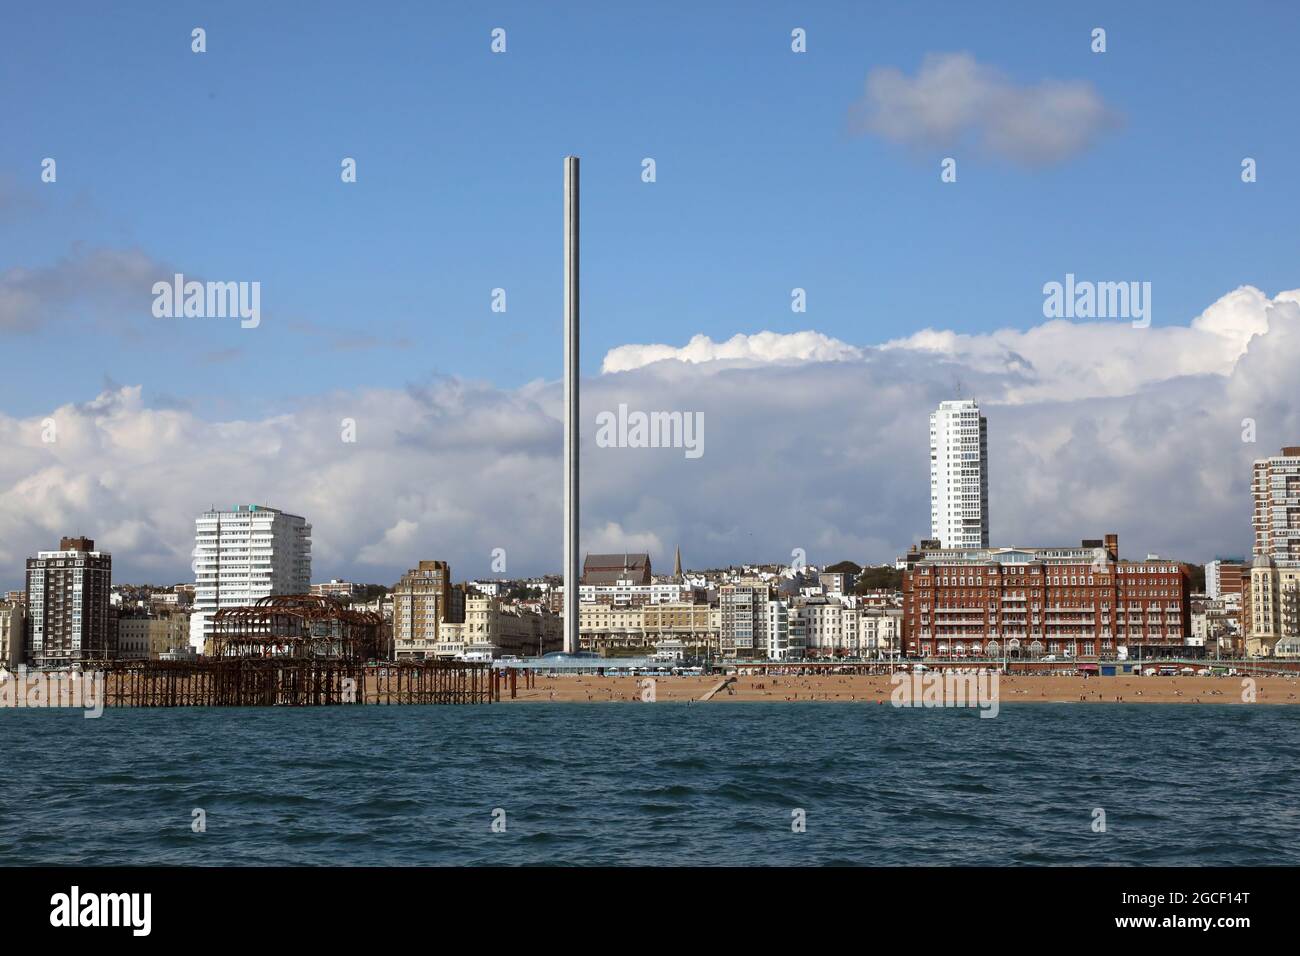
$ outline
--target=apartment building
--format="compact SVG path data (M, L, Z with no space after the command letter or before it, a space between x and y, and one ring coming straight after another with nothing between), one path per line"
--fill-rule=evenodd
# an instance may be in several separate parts
M395 656L399 659L423 660L439 656L439 648L446 644L461 643L460 638L445 641L441 632L446 625L465 623L466 593L464 587L452 584L449 563L441 560L422 560L415 569L408 570L394 587L392 594L392 628Z
M247 606L271 595L304 594L309 592L311 573L311 526L304 518L262 505L237 505L228 510L212 509L196 518L194 559L195 585L190 640L194 652L203 653L212 633L211 616L220 608Z
M1078 656L1109 656L1183 652L1190 632L1190 570L1183 564L1155 559L1132 563L1119 560L1117 535L1083 541L1079 548L1005 548L974 550L930 549L904 576L904 638L907 654L966 657L1029 657L1047 654Z
M644 622L644 610L641 606L629 607L593 602L579 602L579 633L580 649L604 653L613 650L628 650L644 648L647 644Z
M815 597L798 601L789 613L802 619L806 638L806 655L810 657L843 656L846 650L843 619L845 609L838 598Z
M110 553L97 551L93 540L83 537L64 537L57 551L44 551L26 561L29 636L28 661L33 667L56 667L112 659L116 652L116 621L110 606L112 560Z
M769 585L751 580L723 585L719 591L720 621L719 647L721 656L725 658L751 659L766 657L769 645L768 624L768 603L774 596Z
M19 665L25 663L27 611L23 603L11 601L0 601L0 667L13 671Z
M967 400L941 402L938 409L930 415L930 463L931 536L947 548L989 548L989 513L987 423L976 402Z
M1250 657L1300 656L1297 645L1300 640L1300 565L1279 565L1266 555L1254 558L1247 595L1248 627L1244 651Z
M1253 463L1252 490L1254 506L1252 522L1254 533L1253 558L1267 557L1277 568L1300 567L1300 445L1282 448L1280 455L1257 460Z

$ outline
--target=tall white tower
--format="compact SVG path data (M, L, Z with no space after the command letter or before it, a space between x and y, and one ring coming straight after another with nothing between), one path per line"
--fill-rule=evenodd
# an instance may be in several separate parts
M931 504L931 535L946 548L989 548L989 524L987 423L974 400L942 401L937 411L930 414Z
M579 387L579 157L567 156L564 160L564 389L565 414L564 427L564 554L563 651L571 654L579 651Z

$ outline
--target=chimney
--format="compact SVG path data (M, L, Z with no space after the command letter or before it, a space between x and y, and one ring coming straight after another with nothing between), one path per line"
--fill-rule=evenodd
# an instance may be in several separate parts
M1111 533L1105 535L1104 540L1105 542L1104 547L1109 554L1112 560L1118 562L1119 558L1118 539L1118 534Z

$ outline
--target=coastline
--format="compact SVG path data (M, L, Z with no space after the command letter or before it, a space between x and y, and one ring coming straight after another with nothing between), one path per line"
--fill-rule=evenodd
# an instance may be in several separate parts
M1094 677L1016 675L1000 677L998 698L1002 704L1024 703L1267 704L1277 705L1300 704L1300 677L1253 677L1255 700L1248 702L1243 678L1209 677ZM808 675L804 676L741 676L709 701L699 700L720 683L721 678L710 676L654 677L654 702L809 702L889 704L894 687L890 675ZM500 703L594 702L625 703L642 702L644 677L580 675L549 677L538 675L534 689L520 687L513 702L505 690Z

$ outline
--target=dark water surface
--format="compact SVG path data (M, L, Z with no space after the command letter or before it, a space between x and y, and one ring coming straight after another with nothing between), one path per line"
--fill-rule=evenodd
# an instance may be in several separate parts
M396 864L1124 864L1155 865L1300 864L1300 811L1297 807L1300 707L1203 705L1004 705L996 720L959 710L901 710L873 705L776 703L669 704L660 703L257 709L113 710L92 721L70 711L0 710L0 745L7 771L0 793L0 862L7 864ZM206 833L190 829L195 808L206 811ZM495 808L505 810L506 833L491 832ZM806 813L806 833L791 832L795 808ZM1106 833L1094 832L1094 809L1105 810Z

